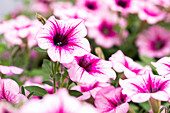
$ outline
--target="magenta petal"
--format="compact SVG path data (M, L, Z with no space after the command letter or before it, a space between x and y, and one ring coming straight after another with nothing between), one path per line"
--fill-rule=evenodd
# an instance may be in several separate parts
M151 94L147 93L139 93L137 94L132 97L131 98L133 102L140 103L148 101L151 96Z
M85 71L82 67L76 66L77 67L73 67L68 70L69 74L71 80L76 81L78 81L82 83L93 83L95 80L95 78L87 72L86 73L86 69Z
M9 70L8 66L4 66L0 65L0 71L1 73L6 74L10 73L10 68Z
M24 70L20 68L14 66L10 66L10 68L12 72L12 73L17 74L21 74Z
M128 103L124 103L118 106L117 107L115 111L115 113L127 113L129 109L129 104Z
M150 95L152 96L150 97L154 97L153 98L158 100L165 101L169 100L169 95L163 91L159 91ZM161 96L160 97L160 95L161 95Z
M65 48L69 50L70 52L71 53L73 54L71 55L78 56L82 56L89 53L91 50L90 45L87 39L85 38L78 38L76 39L71 39L70 38L69 43Z
M53 46L53 42L52 39L48 38L39 38L37 39L38 43L38 46L43 49L47 49Z

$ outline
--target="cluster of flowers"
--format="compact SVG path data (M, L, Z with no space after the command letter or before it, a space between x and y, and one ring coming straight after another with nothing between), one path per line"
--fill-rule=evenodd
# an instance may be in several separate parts
M31 5L30 9L40 12L46 15L53 11L54 16L50 16L47 21L39 14L38 19L45 25L43 25L37 20L31 20L25 16L22 15L10 20L0 23L0 34L3 34L4 39L7 43L8 48L18 47L25 50L28 56L31 49L38 45L40 51L45 51L51 61L50 77L53 79L53 84L50 80L47 84L43 84L43 77L26 78L22 77L26 72L30 70L27 66L23 69L15 66L8 66L0 65L0 72L1 76L0 81L0 113L7 113L5 112L16 113L18 112L23 113L76 113L123 113L132 112L128 102L140 103L148 101L151 106L154 113L158 112L160 108L160 102L163 101L170 102L170 57L166 56L170 54L170 31L158 25L154 25L145 30L137 35L137 38L135 43L138 48L140 54L153 58L161 58L156 62L151 62L151 64L144 66L141 65L129 57L124 55L122 51L120 50L112 54L108 60L102 59L99 54L98 56L91 53L91 47L86 35L90 38L95 40L96 44L101 46L104 48L110 48L114 46L119 46L124 43L130 32L126 29L128 25L126 18L131 14L137 14L140 19L150 24L154 24L160 21L168 22L169 16L167 11L170 6L170 2L166 0L90 0L77 0L74 6L71 2L56 2L52 0L38 0ZM77 97L78 98L69 95L67 91L76 91L82 94ZM19 80L23 82L22 87L21 87L14 81L17 76ZM152 71L151 65L155 67L158 75L154 75ZM11 60L15 55L16 49L10 56ZM112 81L116 82L117 86L112 86ZM121 27L119 31L115 30L117 26ZM87 102L82 103L81 101L88 101L88 100L93 102L85 103ZM64 83L68 83L65 88ZM28 89L32 86L34 89ZM35 92L36 88L40 89ZM70 86L73 82L74 86ZM45 94L41 93L45 90ZM122 73L121 77L118 76ZM26 55L26 60L28 60Z

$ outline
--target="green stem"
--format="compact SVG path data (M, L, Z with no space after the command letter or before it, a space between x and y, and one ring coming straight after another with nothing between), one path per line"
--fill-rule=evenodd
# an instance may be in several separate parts
M56 72L55 67L57 67L53 65L56 64L55 62L51 61L51 65L53 76L52 75L53 79L53 93L57 92L56 91L56 81L55 76Z
M25 63L24 68L27 69L30 57L30 53L29 48L26 47L26 52L25 56L26 54L25 59Z
M13 60L17 53L20 48L19 46L15 46L12 51L10 55L10 65L13 65Z
M54 76L53 78L53 87L54 87L53 92L55 95L56 89L56 81Z
M159 113L159 112L161 101L155 99L151 97L149 100L149 103L152 109L153 113Z

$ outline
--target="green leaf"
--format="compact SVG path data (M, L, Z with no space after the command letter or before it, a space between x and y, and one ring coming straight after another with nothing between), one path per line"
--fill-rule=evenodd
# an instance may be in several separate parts
M139 57L141 60L142 61L146 64L150 64L152 62L156 62L156 60L148 57L146 56L142 56L140 55Z
M21 90L22 94L25 95L25 90L23 86L22 85Z
M143 102L145 103L138 103L140 107L141 106L144 110L149 111L151 108L148 102Z
M48 59L44 59L43 62L42 66L42 70L48 74L48 75L52 73L52 69L51 71L52 67L51 69L51 63Z
M156 68L150 63L152 62L156 62L156 60L148 57L146 56L140 56L142 55L139 56L140 60L144 63L142 64L149 65L151 67L155 75L156 74L157 74Z
M79 96L84 95L80 92L75 90L69 90L69 94L72 96L79 97Z
M47 84L51 86L53 86L53 83L50 81L43 81L42 84Z
M45 96L43 95L48 94L48 92L44 89L40 87L36 86L26 86L25 89L31 93L32 91L33 93L33 95L38 96Z
M34 48L35 51L42 52L47 52L47 50L42 49L38 47Z
M33 92L32 92L27 96L28 100L33 94Z

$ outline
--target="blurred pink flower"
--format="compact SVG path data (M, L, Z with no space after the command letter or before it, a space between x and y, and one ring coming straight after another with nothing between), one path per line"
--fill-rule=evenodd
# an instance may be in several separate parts
M106 82L111 78L115 79L116 77L116 75L113 69L111 69L112 64L111 63L110 61L106 61L101 59L90 53L80 57L75 57L75 59L69 64L64 65L68 68L69 68L68 71L70 78L72 81L76 81L82 83L92 83L96 81L102 82Z
M160 6L166 8L170 7L170 1L168 0L150 0L151 2L158 6Z
M72 87L71 90L75 90L80 91L83 95L77 98L80 100L86 100L90 98L92 96L94 99L96 95L96 94L101 88L106 87L111 85L107 83L95 82L94 83L88 84L86 84L75 86Z
M120 88L115 88L112 86L108 86L110 87L105 87L98 91L96 95L95 101L95 105L98 110L102 113L127 113L127 112L129 109L129 104L127 102L129 101L127 97L127 95L123 94L122 93L122 88L118 87Z
M1 35L3 32L5 40L7 41L10 46L16 45L25 46L26 46L26 43L29 48L30 48L36 45L37 43L35 39L34 38L38 31L41 27L42 26L40 22L37 21L39 20L31 20L25 16L21 15L22 16L18 16L16 19L12 19L8 21L4 21L0 26L0 31Z
M103 12L108 11L108 6L105 1L101 0L76 0L76 6L78 9L82 9L89 13L94 14L92 15L97 15L98 14L102 11Z
M100 14L101 18L102 19L98 19L98 24L92 26L88 26L88 35L90 38L94 38L96 43L97 44L105 48L110 48L114 45L120 45L121 43L121 41L118 33L116 33L118 32L112 29L116 26L116 25L118 22L118 16L115 14L113 14L105 12L104 14ZM104 42L106 43L103 43Z
M32 50L31 49L30 54L31 59L36 60L38 57L39 52L34 50Z
M108 0L108 3L113 11L118 11L126 15L126 14L131 13L137 13L139 10L139 1L137 0Z
M61 90L57 91L57 94L50 95L46 95L40 100L32 100L25 104L20 108L20 113L97 113L96 109L91 105L86 103L82 103L79 101L74 97L72 97L68 94L66 89L59 89Z
M0 99L4 99L11 103L16 104L17 104L23 101L26 101L27 99L25 96L19 93L19 88L18 84L14 81L10 79L1 79L0 77Z
M160 75L164 77L170 77L170 57L164 57L160 59L156 62L151 62L152 65L156 67L156 69L159 74Z
M21 68L19 68L15 66L6 66L0 65L0 73L5 74L8 76L10 76L14 74L21 74L24 70Z
M151 27L147 30L146 30L138 35L138 39L136 41L136 45L138 46L139 50L138 50L141 55L144 55L152 58L157 57L157 58L162 57L166 55L170 54L170 32L162 27L160 26L153 26Z
M139 64L133 61L134 60L129 57L125 56L121 50L118 50L116 53L112 54L112 55L109 59L112 63L113 69L118 72L121 73L119 72L124 72L124 75L128 78L133 78L137 76L137 75L141 75L145 73L145 71L150 70L151 72L151 68L149 66L143 67Z
M170 80L162 77L162 76L153 75L151 72L147 72L142 76L138 76L135 78L123 80L120 79L119 83L120 85L123 89L123 94L127 94L127 96L131 98L133 102L141 103L142 102L148 101L151 97L155 99L163 101L167 101L169 100L170 90Z
M89 42L88 41L85 37L87 33L83 20L79 19L73 19L65 21L63 20L56 20L54 16L51 16L46 22L46 23L41 30L37 36L38 46L43 49L48 49L47 52L52 61L58 61L61 63L69 63L74 60L74 56L82 56L90 52L91 51Z
M64 20L73 19L83 19L85 23L85 25L92 25L97 24L96 20L98 19L98 16L95 16L90 13L86 12L86 10L79 8L75 6L73 6L68 3L63 6L64 2L63 4L60 4L56 5L59 7L55 7L54 10L54 12L53 12L55 16L59 17L59 18ZM62 6L58 6L60 5Z
M1 99L0 106L0 113L17 113L17 110L16 109L12 107L12 105L6 102L3 102Z
M165 12L160 10L157 6L152 3L148 1L144 1L140 3L140 7L141 7L139 12L138 13L139 18L144 21L145 20L150 24L154 24L158 22L163 20L165 18L166 14Z
M50 13L51 10L50 5L54 0L35 0L35 2L31 3L30 8L32 11L41 13L47 15L49 13Z

